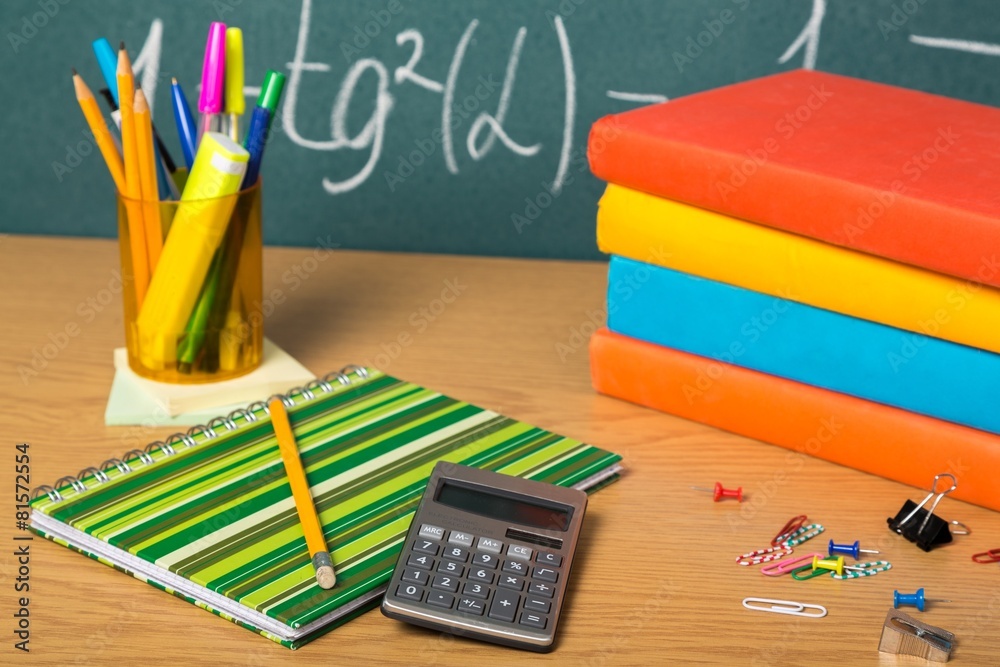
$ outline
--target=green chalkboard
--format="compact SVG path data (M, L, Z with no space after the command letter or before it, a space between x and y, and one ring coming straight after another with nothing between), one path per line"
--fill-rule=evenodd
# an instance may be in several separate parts
M5 0L0 7L0 27L4 33L0 95L3 100L0 232L113 236L115 231L111 180L92 146L72 94L70 67L75 66L96 89L101 79L89 45L98 36L127 41L163 136L180 156L169 101L169 77L177 76L195 98L207 25L216 19L242 28L247 49L247 85L257 85L268 66L286 71L289 83L264 165L266 242L391 250L577 258L598 257L594 241L595 207L603 186L586 169L585 144L590 123L603 115L803 65L995 105L1000 104L1000 11L996 0L542 0L377 0L348 2L327 0L143 0Z

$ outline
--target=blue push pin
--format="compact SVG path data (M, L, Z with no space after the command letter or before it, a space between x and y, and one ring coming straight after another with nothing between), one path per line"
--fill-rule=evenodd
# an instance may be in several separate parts
M924 589L920 588L913 594L901 594L898 590L894 592L894 610L903 605L915 606L921 612L925 611L926 602L941 602L950 603L950 600L938 599L925 599L924 594Z
M829 540L828 553L831 558L836 554L844 554L853 556L855 560L859 559L859 554L863 553L868 554L879 554L880 552L876 550L864 550L860 549L860 542L856 540L853 544L835 544L833 540Z

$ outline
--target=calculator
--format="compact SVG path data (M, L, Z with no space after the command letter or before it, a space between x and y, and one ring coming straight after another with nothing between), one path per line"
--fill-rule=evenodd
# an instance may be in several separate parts
M384 616L455 635L541 652L552 649L588 497L581 491L446 462L437 462L415 514L381 606Z

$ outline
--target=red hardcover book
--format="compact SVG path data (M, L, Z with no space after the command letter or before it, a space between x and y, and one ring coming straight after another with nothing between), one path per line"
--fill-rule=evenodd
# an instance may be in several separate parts
M798 70L748 81L603 118L591 130L588 153L593 173L604 180L759 223L992 286L1000 284L1000 109L906 89L821 72Z
M1000 463L1000 436L950 423L626 337L601 328L591 337L590 350L592 382L596 390L605 394L921 488L926 488L936 473L951 472L960 480L953 497L1000 511L1000 485L996 482Z

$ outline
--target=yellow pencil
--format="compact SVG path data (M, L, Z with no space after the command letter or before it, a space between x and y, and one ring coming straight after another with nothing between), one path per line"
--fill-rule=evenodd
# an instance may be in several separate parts
M142 198L140 181L139 162L135 130L134 107L134 77L132 67L123 41L120 46L116 73L119 92L119 106L121 114L121 130L126 188L123 194L126 200L134 285L137 307L143 304L150 280L147 243L142 211L137 202Z
M157 157L153 140L152 127L149 107L144 92L140 89L135 91L134 114L139 176L143 203L143 215L150 275L154 273L162 251L163 239L160 221L159 200L156 167Z
M336 579L329 551L309 488L287 412L281 399L273 398L268 405L273 426L278 442L280 451L308 548L316 574L316 581L321 588L328 589L335 587Z
M121 155L113 140L104 118L91 91L78 73L73 68L73 79L76 97L97 144L110 172L116 187L121 193L125 192L125 177L123 163Z

